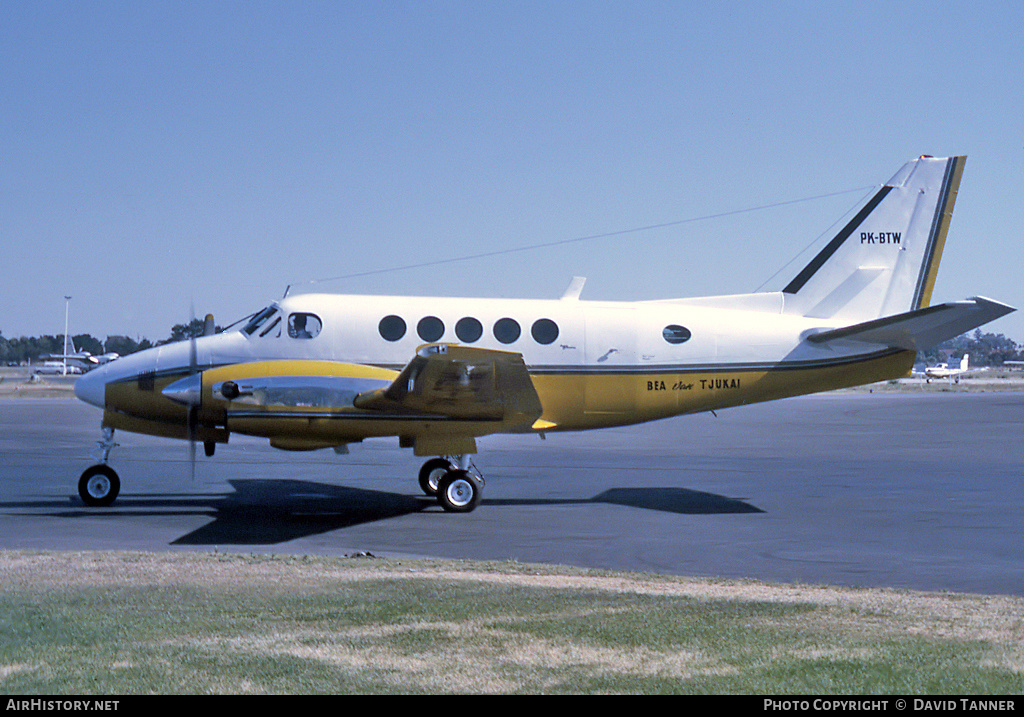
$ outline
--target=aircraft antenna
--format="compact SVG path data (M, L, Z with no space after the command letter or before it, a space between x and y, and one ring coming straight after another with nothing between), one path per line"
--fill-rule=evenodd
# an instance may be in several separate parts
M857 207L862 205L872 193L878 191L879 185L873 185L861 198L842 215L838 218L806 246L798 252L787 262L755 289L753 293L758 293L784 270L791 265L812 246L819 242L823 237L831 234L837 225L845 220Z
M782 201L770 204L701 216L584 236L492 251L400 266L371 270L312 280L305 282L310 285L415 269L420 269L466 261L488 258L594 240L622 236L647 231L683 225L696 222L722 218L848 194L854 192L862 192L866 189L875 190L876 186L862 187L797 199Z

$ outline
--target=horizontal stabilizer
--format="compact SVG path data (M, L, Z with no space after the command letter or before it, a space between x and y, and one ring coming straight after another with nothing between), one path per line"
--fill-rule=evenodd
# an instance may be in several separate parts
M808 336L807 340L817 344L836 340L845 340L876 344L915 351L924 350L1014 311L1013 307L981 297L975 297L962 301L946 303L835 329L827 330Z

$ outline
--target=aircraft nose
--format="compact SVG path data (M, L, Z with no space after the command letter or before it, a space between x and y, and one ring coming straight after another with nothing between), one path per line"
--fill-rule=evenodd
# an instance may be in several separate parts
M75 395L81 400L96 407L105 408L105 381L102 369L96 369L83 375L76 380L74 386Z

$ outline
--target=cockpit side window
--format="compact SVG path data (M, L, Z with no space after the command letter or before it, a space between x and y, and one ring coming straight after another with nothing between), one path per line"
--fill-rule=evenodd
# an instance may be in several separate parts
M276 306L270 306L257 313L242 329L243 333L251 336L257 329L268 321L277 311Z
M320 332L322 328L322 322L316 315L309 313L292 313L288 319L288 334L291 338L304 339L311 339L316 337Z
M282 318L280 314L272 319L259 333L260 338L270 335L273 337L279 337L281 333L280 323Z

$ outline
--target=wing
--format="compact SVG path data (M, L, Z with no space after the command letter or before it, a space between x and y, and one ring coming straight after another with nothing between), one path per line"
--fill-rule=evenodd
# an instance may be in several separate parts
M466 420L502 422L504 431L530 427L540 416L542 407L521 354L517 353L445 344L430 344L420 348L416 355L388 387L361 393L355 397L354 404L359 409L396 414L426 414Z

